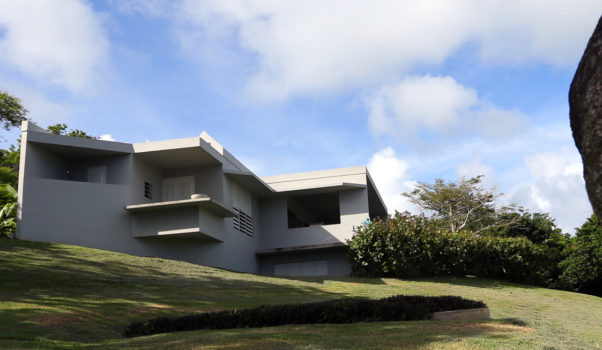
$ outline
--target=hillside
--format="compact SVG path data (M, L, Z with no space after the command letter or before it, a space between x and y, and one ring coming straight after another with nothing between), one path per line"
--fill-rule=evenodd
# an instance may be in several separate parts
M602 349L602 298L499 281L473 278L437 278L412 280L343 278L339 279L286 279L243 274L163 259L135 257L128 255L72 246L0 239L0 348L167 348L241 348L285 349L292 348L315 349L329 348L386 349L393 348L466 349L495 348ZM215 310L273 304L324 300L349 296L379 298L395 294L454 295L485 301L491 309L492 320L485 322L402 322L368 323L320 326L300 325L266 328L186 332L127 339L121 337L122 328L132 321L161 316L183 315L204 310Z

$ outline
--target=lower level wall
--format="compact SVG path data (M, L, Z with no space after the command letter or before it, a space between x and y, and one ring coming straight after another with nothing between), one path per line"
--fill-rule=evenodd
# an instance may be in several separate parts
M16 238L26 240L70 244L130 254L145 257L159 257L243 272L258 273L257 259L255 255L256 245L256 238L233 229L232 219L224 219L224 231L220 238L224 242L218 242L160 237L134 238L131 233L132 227L136 225L131 214L123 208L130 203L131 188L127 185L116 185L34 178L28 178L19 213ZM193 215L197 227L199 215Z
M327 268L327 276L336 277L341 277L350 275L351 271L351 267L345 255L345 248L329 248L325 249L282 253L263 255L259 257L259 273L263 275L268 275L272 276L276 275L277 265L284 264L302 264L312 262L318 262L325 261ZM294 274L289 275L294 277Z

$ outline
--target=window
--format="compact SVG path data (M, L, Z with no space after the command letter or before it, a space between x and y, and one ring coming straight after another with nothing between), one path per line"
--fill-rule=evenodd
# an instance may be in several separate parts
M93 167L89 167L87 171L87 182L95 183L106 184L107 171L107 167L105 166L95 166Z
M233 219L233 225L235 229L252 236L254 235L252 214L253 210L253 203L251 194L236 183L232 183L233 205L233 210L237 214Z
M144 197L150 199L152 199L152 183L148 181L145 181L144 184Z
M287 200L288 228L295 228L308 227L312 225L323 225L340 224L339 194L337 192L333 193L328 193L300 196L289 197Z
M178 177L168 178L163 179L163 194L162 201L171 201L189 199L194 192L194 176L186 176L182 177Z

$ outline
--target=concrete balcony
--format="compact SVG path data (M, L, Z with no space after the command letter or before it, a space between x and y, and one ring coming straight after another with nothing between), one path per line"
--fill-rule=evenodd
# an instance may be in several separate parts
M136 238L203 240L207 241L221 242L225 228L225 219L236 215L233 211L208 197L202 198L160 202L129 205L123 209L131 213L132 221L132 236Z

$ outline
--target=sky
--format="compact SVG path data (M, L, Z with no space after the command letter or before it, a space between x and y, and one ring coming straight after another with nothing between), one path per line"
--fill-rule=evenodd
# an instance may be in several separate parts
M573 141L569 123L568 91L575 70L602 11L601 1L513 0L354 1L324 0L317 1L243 0L219 1L165 0L0 0L0 89L20 98L29 112L29 118L41 126L61 123L107 140L138 142L196 136L205 130L259 176L366 165L390 211L418 210L400 195L419 182L431 183L438 177L447 181L484 174L484 186L502 194L499 204L515 203L533 212L548 212L565 232L571 233L593 213L584 188L581 160ZM19 130L0 133L4 149L15 142Z

